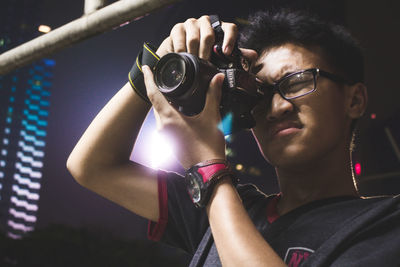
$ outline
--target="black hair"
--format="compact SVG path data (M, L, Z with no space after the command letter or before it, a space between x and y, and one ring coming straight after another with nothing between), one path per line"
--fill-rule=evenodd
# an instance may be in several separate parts
M291 43L308 48L312 48L317 47L322 49L322 57L326 63L352 84L359 82L364 82L364 61L362 49L357 40L343 26L322 20L317 15L301 10L295 10L284 9L276 11L260 11L255 13L249 17L249 24L241 32L239 40L239 46L256 50L260 54L266 49L287 43Z

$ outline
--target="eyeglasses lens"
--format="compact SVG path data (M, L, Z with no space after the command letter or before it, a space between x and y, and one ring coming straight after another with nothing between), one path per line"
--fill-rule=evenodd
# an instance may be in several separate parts
M314 75L313 73L309 71L305 71L305 72L298 73L288 77L280 82L279 84L279 88L282 93L285 97L289 99L298 97L306 94L314 90L315 88Z

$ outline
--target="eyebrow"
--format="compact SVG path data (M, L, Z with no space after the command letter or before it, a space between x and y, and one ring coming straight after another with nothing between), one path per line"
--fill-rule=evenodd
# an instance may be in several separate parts
M288 71L284 72L282 76L278 79L273 82L276 83L280 81L286 77L290 75L299 71L300 70L295 70L297 71Z
M282 79L287 76L296 72L301 71L299 70L291 70L289 71L285 71L282 76L281 75L279 79L274 79L272 85L275 84ZM257 65L255 65L253 66L250 71L252 73L255 75L256 75L260 72L264 65L265 64L261 63ZM292 69L289 66L285 65L282 69Z

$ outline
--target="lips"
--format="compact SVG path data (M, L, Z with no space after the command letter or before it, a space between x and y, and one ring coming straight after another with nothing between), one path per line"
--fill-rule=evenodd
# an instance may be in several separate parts
M278 135L286 135L297 132L299 130L302 128L302 125L299 123L295 121L283 121L285 122L281 122L274 124L272 124L269 128L269 135L270 137L274 137Z

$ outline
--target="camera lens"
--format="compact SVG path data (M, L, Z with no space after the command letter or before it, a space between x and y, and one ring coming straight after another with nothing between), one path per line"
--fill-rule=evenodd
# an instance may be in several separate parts
M174 56L170 56L167 60L166 59L160 67L159 71L156 73L157 77L156 78L159 84L163 89L168 91L176 88L181 84L185 77L185 62L183 58L178 55Z
M219 70L209 62L208 62L188 53L169 53L162 57L155 67L154 72L155 83L160 91L172 105L185 115L190 116L197 114L202 110L204 106L207 88L210 80Z

